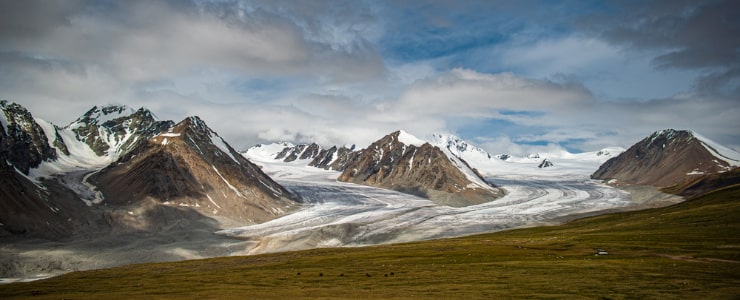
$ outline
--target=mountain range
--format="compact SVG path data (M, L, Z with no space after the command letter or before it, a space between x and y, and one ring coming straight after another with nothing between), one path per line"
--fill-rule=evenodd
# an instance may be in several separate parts
M653 185L667 192L691 196L738 183L740 154L691 131L669 129L659 130L627 149L612 147L584 153L536 153L521 157L508 154L493 155L453 135L436 133L422 139L402 130L391 132L365 147L282 143L258 145L239 153L196 115L177 122L158 119L149 109L115 105L94 107L64 127L36 118L21 105L0 100L0 238L16 241L29 237L52 241L87 240L96 250L101 237L115 237L111 243L147 237L147 246L157 247L162 239L189 244L196 224L218 224L199 227L199 238L229 228L238 233L225 236L239 238L269 232L270 239L244 242L262 245L340 245L357 241L414 240L414 236L445 237L450 232L472 233L509 228L504 222L550 221L573 212L592 214L631 205L628 194L613 187ZM179 244L165 249L168 259L193 257L191 253L214 251L218 246L186 250ZM0 272L18 272L20 258L7 257L0 260ZM204 256L239 254L227 243L222 252L210 252ZM144 252L130 261L158 261ZM295 177L269 177L278 170ZM425 236L408 228L431 232ZM171 237L175 227L179 236Z
M186 216L225 217L245 223L263 222L298 208L299 198L268 177L256 166L240 155L198 117L189 117L178 123L158 120L149 110L142 108L136 110L125 106L94 107L66 126L60 127L35 117L21 105L1 101L0 170L4 183L0 188L3 197L0 203L0 227L4 232L57 239L84 232L106 232L110 230L156 230Z

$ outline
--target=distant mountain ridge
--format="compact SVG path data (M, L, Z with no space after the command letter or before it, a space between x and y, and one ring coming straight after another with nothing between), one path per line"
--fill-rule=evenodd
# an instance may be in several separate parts
M708 174L715 174L725 172L740 166L740 154L691 131L683 130L666 129L657 131L640 141L618 156L607 161L591 176L595 179L611 180L627 184L652 185L664 188L682 184L686 182Z

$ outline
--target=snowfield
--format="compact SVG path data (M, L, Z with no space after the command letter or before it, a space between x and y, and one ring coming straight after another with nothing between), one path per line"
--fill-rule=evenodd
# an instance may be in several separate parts
M537 168L537 163L543 159L542 155L535 159L522 158L513 162L506 162L493 158L489 165L477 163L479 170L489 181L506 190L507 195L494 201L478 205L458 208L437 205L428 200L411 195L389 190L336 181L339 172L294 164L288 164L263 157L248 157L254 162L263 166L265 172L282 185L303 197L306 204L305 208L292 214L261 224L223 230L216 233L226 236L255 241L253 248L244 250L249 254L305 249L318 247L359 246L452 237L495 231L519 227L558 223L568 216L589 214L634 206L636 202L631 198L629 193L589 179L589 175L603 162L604 158L595 159L595 154L552 155L547 158L554 163L554 167L543 169Z

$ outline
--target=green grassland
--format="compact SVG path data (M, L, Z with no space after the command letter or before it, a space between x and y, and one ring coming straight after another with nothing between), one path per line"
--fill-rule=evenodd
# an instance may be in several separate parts
M323 249L243 257L233 257L166 263L133 265L110 269L77 272L41 281L0 285L0 299L30 298L36 299L272 299L307 298L380 298L384 299L429 298L469 299L477 298L604 299L740 299L740 186L735 185L670 207L605 215L578 220L561 226L529 228L460 238L358 248ZM609 255L595 255L597 249L604 249Z

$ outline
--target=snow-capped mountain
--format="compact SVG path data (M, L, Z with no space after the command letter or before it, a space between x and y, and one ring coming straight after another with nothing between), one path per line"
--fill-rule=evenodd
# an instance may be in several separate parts
M670 187L699 177L706 174L712 174L724 172L740 166L740 154L728 148L722 146L692 131L667 129L658 131L640 141L618 156L605 162L591 177L595 179L616 180L621 183L633 184L650 185L661 187Z
M384 137L367 147L352 154L343 172L337 180L387 188L423 196L441 204L456 206L462 206L481 203L490 201L503 195L504 192L488 183L462 159L450 157L438 147L434 146L403 131L396 131Z

